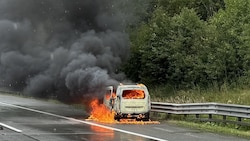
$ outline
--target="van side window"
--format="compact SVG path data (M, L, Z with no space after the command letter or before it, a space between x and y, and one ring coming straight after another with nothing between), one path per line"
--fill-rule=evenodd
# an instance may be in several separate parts
M143 90L123 90L122 95L123 98L126 99L144 99L145 98L145 94Z

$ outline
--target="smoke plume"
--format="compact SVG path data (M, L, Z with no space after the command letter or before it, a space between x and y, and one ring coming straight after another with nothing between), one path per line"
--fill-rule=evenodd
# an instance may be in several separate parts
M132 4L133 0L118 0L116 1L108 0L17 0L0 0L0 74L0 86L22 91L26 94L41 97L56 97L60 99L67 100L77 98L86 95L98 95L103 88L108 85L117 83L126 77L117 71L122 62L126 60L129 54L129 42L128 35L123 31L129 22L136 22L136 18L133 13L117 11L119 5L124 4Z

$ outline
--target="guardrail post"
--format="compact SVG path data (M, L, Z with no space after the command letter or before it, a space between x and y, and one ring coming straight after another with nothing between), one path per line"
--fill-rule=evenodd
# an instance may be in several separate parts
M209 114L209 119L211 122L212 118L212 114Z
M165 119L169 119L171 115L171 113L167 113Z
M200 116L199 114L196 114L196 117L197 119L201 117Z
M238 126L237 129L241 127L241 123L242 119L241 117L237 117L237 121L239 122L237 122Z
M226 121L226 115L223 115L223 121Z
M226 115L223 115L223 119L222 123L225 124L227 124L226 118L227 119Z
M242 118L240 117L236 118L239 120L236 121L241 122L242 120Z
M187 117L187 114L184 114L184 119L188 118Z

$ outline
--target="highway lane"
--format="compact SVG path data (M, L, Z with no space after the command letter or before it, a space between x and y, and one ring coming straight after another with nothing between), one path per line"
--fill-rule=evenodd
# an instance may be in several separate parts
M0 123L3 123L15 129L14 131L4 126L4 130L0 130L0 140L9 141L89 141L104 141L127 140L134 140L149 141L149 139L142 137L112 130L110 129L103 128L100 126L96 126L93 124L85 124L73 119L63 116L57 114L65 115L72 117L77 117L81 119L81 121L86 118L86 113L81 109L62 104L53 103L31 99L27 99L19 97L9 96L5 95L1 95L0 100ZM54 111L56 114L48 113ZM16 132L17 129L22 132ZM33 110L38 109L40 110Z
M102 124L89 121L84 121L89 116L82 109L68 105L53 102L19 97L11 95L0 94L0 123L2 123L17 129L17 131L4 127L4 130L0 130L0 140L9 141L84 141L88 140L99 141L128 141L133 140L144 141L155 140L176 141L217 141L245 141L248 139L244 139L235 137L203 132L198 130L189 129L167 124L134 125L118 124Z
M2 116L0 121L6 124L21 131L22 132L16 132L7 128L2 131L5 133L1 133L0 140L9 141L84 141L91 140L96 141L111 140L109 141L118 140L122 140L126 138L134 140L137 138L140 140L148 140L141 137L134 136L127 134L120 133L120 132L116 133L112 130L105 129L97 126L93 126L85 124L78 123L74 121L67 120L54 117L42 114L29 112L29 111L12 108L11 109L7 108L7 112L4 114L10 114L15 113L21 115L18 117L10 117L6 120L2 120Z

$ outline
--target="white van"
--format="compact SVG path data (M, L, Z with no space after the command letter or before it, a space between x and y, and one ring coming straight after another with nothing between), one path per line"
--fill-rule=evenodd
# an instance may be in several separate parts
M119 121L120 119L127 118L133 118L137 120L149 120L149 113L151 109L151 105L150 96L148 90L146 86L142 84L130 85L124 85L120 84L115 90L113 86L111 86L107 87L107 91L105 96L104 97L104 104L111 110L115 112L115 116L114 118Z

